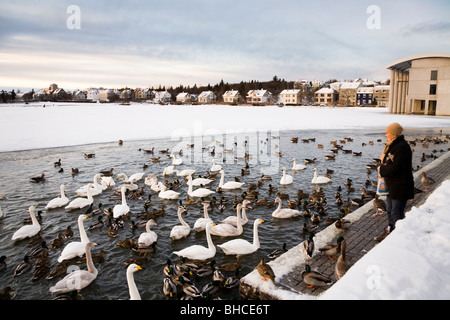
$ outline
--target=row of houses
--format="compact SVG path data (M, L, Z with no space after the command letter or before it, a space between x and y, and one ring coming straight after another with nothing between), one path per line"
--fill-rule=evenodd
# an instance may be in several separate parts
M51 84L48 89L41 89L36 92L26 92L17 97L25 101L63 101L94 102L137 101L143 101L164 104L174 103L179 104L213 104L218 102L233 105L239 104L268 105L277 103L281 105L305 105L313 104L330 106L335 105L355 106L374 105L384 107L388 106L390 86L377 84L360 79L347 82L334 82L329 84L311 85L311 81L297 86L293 89L286 89L276 95L264 89L256 90L249 90L245 97L237 90L227 90L221 97L221 102L213 91L204 91L197 95L186 92L179 93L174 99L168 91L159 91L148 89L126 89L120 90L91 88L86 90L77 90L73 92L67 92L55 84Z

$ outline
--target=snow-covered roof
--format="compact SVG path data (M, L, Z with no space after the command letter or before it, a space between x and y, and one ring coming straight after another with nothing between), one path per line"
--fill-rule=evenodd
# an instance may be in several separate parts
M360 82L345 82L341 84L340 89L356 89L362 86L362 83Z
M227 90L224 94L225 97L225 95L228 96L235 96L239 94L239 91L235 90L229 90L228 92Z
M331 88L324 87L314 93L319 94L327 94L331 93L335 94L339 93L337 91Z
M283 90L280 94L297 94L301 91L297 89L285 89L287 90Z

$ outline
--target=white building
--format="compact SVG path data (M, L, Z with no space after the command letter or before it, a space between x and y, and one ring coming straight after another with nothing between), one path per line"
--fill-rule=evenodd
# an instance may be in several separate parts
M156 103L163 104L168 104L171 102L172 98L170 94L166 91L159 91L155 92L154 102Z
M272 101L272 93L266 90L260 89L262 90L250 90L247 94L246 100L248 104L258 105L262 105L271 103Z
M235 90L229 90L224 93L222 97L223 97L224 103L235 104L239 103L239 102L241 98L239 91Z
M203 91L198 97L198 102L204 104L206 104L215 103L217 99L216 95L211 91Z
M89 101L95 102L99 102L100 100L100 90L93 88L87 90L87 95L86 99Z
M301 90L297 89L287 89L282 91L279 95L280 104L281 102L285 105L300 105L301 103Z

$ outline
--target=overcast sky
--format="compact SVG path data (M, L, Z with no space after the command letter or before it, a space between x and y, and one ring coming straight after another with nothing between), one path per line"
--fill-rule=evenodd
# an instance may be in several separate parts
M300 0L175 0L125 1L107 0L33 1L29 0L13 1L0 0L0 88L40 89L55 83L66 89L81 89L100 86L109 88L192 85L214 85L222 79L230 83L253 80L266 81L276 76L286 80L309 79L327 80L333 78L340 80L362 77L374 80L385 80L390 76L385 66L399 59L416 54L436 52L450 52L450 0L359 1L341 0L304 1ZM74 4L79 8L79 15L67 9Z

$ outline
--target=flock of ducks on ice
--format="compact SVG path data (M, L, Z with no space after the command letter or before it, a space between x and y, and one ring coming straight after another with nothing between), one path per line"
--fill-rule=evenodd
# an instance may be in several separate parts
M225 207L225 198L219 200L213 195L229 190L241 190L245 184L237 179L225 182L224 168L213 159L206 176L194 178L195 169L177 170L183 161L167 150L159 151L172 160L172 164L164 168L163 177L174 174L185 179L188 186L185 206L179 198L181 193L176 190L183 185L177 181L173 183L158 181L157 175L149 174L144 178L144 172L131 175L119 174L116 179L123 180L123 184L114 189L115 193L110 199L122 200L112 208L104 209L100 203L97 209L93 209L94 197L114 185L113 168L95 174L93 182L76 189L77 198L70 200L65 193L65 185L60 185L60 195L47 203L45 210L60 208L71 210L88 209L87 213L78 216L79 241L74 240L64 245L64 240L72 238L73 232L70 226L55 239L51 241L50 249L62 249L58 259L59 265L50 269L47 244L40 236L41 227L40 222L42 210L36 215L36 206L29 206L29 219L10 238L14 241L29 239L37 247L24 257L24 261L14 268L13 277L19 276L28 270L33 269L33 281L41 278L54 279L66 272L68 260L84 258L87 270L79 269L68 274L51 287L49 291L61 299L74 299L77 293L91 284L97 278L98 272L94 263L104 261L104 250L95 256L90 252L97 244L89 240L84 223L89 216L99 215L97 221L89 226L88 230L108 226L108 236L115 237L125 221L130 219L130 208L126 202L130 199L142 199L144 187L139 188L137 182L145 178L144 184L162 199L179 201L177 213L180 225L173 226L170 235L171 240L184 239L193 230L206 233L206 245L197 244L172 252L180 258L180 263L173 263L169 258L164 271L163 291L166 296L185 299L215 297L222 288L233 288L239 285L239 262L220 266L214 260L217 250L210 235L234 238L217 246L226 255L242 256L254 253L260 247L258 227L265 220L258 218L253 221L253 241L236 238L243 233L243 226L250 222L245 212L252 209L251 205L275 208L271 217L278 219L289 219L300 216L311 218L312 225L303 224L303 231L310 235L302 244L304 257L310 259L314 253L314 234L318 224L327 213L327 200L320 185L330 183L333 170L327 170L326 176L319 176L316 167L311 183L319 187L310 195L298 189L297 200L288 200L287 208L282 206L282 199L289 199L274 186L271 177L262 175L258 182L250 185L242 195L242 201L233 200L236 215L230 216L215 225L207 213L216 205L222 212ZM165 210L147 211L151 204L151 195L145 203L145 211L138 214L145 222L130 222L132 228L145 228L136 241L130 238L116 243L125 248L130 248L146 256L155 249L159 236L150 228L156 225L155 218ZM377 215L386 211L384 202L372 191L361 188L362 194L361 199L342 200L340 185L335 195L336 202L340 207L341 217L325 219L327 224L334 223L337 228L346 229L351 225L344 218L352 205L359 206L373 198ZM335 277L338 281L351 266L345 255L346 239L339 237L336 241L317 250L333 259L339 254L335 267ZM137 258L129 260L126 275L130 299L140 299L140 294L134 280L134 273L143 269L138 265L146 260ZM329 285L333 279L312 270L307 263L301 277L308 287ZM188 205L198 200L203 204L204 217L198 219L192 228L182 219ZM263 257L256 268L263 280L269 279L275 283L275 274ZM269 193L276 193L275 200L259 199L257 190L264 181L270 181ZM194 273L199 277L212 276L212 281L199 290L188 275ZM333 160L339 149L347 153L352 152L342 148L342 144L352 140L346 137L340 144L336 141L330 142L334 146L326 160ZM304 165L293 160L292 172L304 170L317 159L304 159ZM293 183L293 177L283 168L279 186L285 186ZM449 136L445 140L433 138L409 142L414 146L418 141L423 144L448 142ZM422 182L426 192L435 181L422 172ZM268 255L268 259L274 259L288 250L285 245ZM217 189L213 190L206 187L213 182L219 173L221 178ZM45 174L29 179L34 183L45 182ZM0 272L6 269L6 256L0 256ZM12 289L8 287L0 294L9 299ZM221 270L235 271L233 276L225 277ZM345 183L350 193L353 180L347 179ZM375 169L378 161L374 159L375 164L367 165L367 170ZM242 175L249 174L247 162L242 170ZM160 156L149 159L152 163L162 161ZM54 165L62 171L60 158ZM73 167L70 174L75 175L80 171ZM84 158L93 158L96 154L84 154ZM154 149L148 150L138 149L153 155ZM423 154L422 161L433 156ZM292 138L291 143L298 143L298 138ZM0 217L7 216L0 208ZM103 214L107 216L108 222L104 222ZM325 148L320 143L317 148Z

